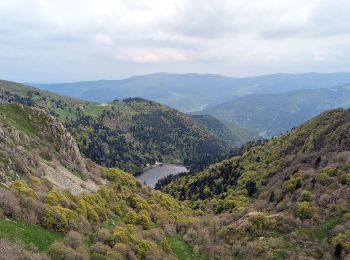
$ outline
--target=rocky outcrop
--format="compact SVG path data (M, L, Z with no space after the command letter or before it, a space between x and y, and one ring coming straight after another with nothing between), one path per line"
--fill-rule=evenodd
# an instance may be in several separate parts
M0 183L7 185L11 183L11 180L19 178L27 179L33 176L40 177L44 177L50 180L57 188L69 190L74 194L85 192L97 191L97 185L91 180L96 180L96 176L87 169L85 160L82 156L74 139L64 126L52 116L37 108L33 108L12 104L10 105L0 105Z

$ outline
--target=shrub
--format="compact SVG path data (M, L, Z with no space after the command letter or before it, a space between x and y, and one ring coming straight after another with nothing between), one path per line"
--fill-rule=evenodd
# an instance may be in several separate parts
M132 209L129 208L129 209L125 217L125 223L130 224L136 224L137 216L136 212Z
M127 243L128 241L129 240L127 235L126 234L125 230L121 227L117 227L114 229L113 236L116 243Z
M145 214L139 214L137 217L137 224L142 225L143 228L147 230L149 230L151 228L152 224L151 220L150 220L149 216L148 216Z
M152 247L151 243L149 241L145 240L141 240L137 241L137 242L135 246L136 248L136 252L138 256L143 257L147 251L151 249Z
M77 254L72 248L65 246L63 242L58 242L56 241L50 246L47 253L50 258L54 260L73 259L78 259Z
M312 194L310 191L306 190L304 190L301 194L301 200L304 201L310 201Z
M13 182L11 187L17 192L20 194L22 194L29 197L38 197L36 192L30 188L29 189L28 185L21 181L17 180Z
M309 202L305 201L298 203L297 206L296 211L296 215L302 219L305 219L312 218L316 210L315 209L315 208L310 206Z
M30 180L32 186L41 186L42 184L42 182L38 177L32 176Z
M343 184L350 185L350 173L345 173L341 175L341 183Z
M255 181L249 181L251 180L247 181L246 185L245 187L248 193L248 196L251 197L257 192L257 186Z
M328 184L329 180L329 177L335 176L339 173L338 172L335 168L328 166L320 170L316 176L316 180L323 185L324 185Z
M345 230L334 237L331 242L335 247L334 251L334 255L337 257L339 257L342 255L343 249L348 250L350 249L350 232L349 230Z
M282 189L286 192L292 192L296 190L302 186L302 180L303 172L299 172L294 175L288 180L284 181L282 184Z
M169 241L168 242L167 238L164 238L160 243L160 245L164 252L167 252L165 253L170 254L172 250L171 249Z
M96 242L98 243L93 244L90 249L91 253L91 254L95 254L106 255L107 253L111 248L108 246L100 242Z
M82 235L79 233L75 231L70 231L67 235L64 241L65 245L68 246L72 247L73 249L77 249L78 247L82 245L83 241Z

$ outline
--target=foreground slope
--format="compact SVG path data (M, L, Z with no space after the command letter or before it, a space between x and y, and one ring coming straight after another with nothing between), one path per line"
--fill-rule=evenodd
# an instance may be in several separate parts
M142 170L145 165L157 161L185 164L194 168L198 168L223 158L229 151L230 145L188 116L164 105L137 98L101 104L79 100L54 94L8 81L0 81L0 101L7 103L14 102L42 108L58 118L66 126L76 139L83 154L98 163L111 167L117 166L134 173Z
M189 225L193 215L192 211L185 205L165 194L141 185L133 176L118 169L110 169L99 166L81 156L74 140L60 122L41 110L20 105L0 105L0 148L1 152L0 171L0 252L9 259L21 259L25 257L32 259L96 259L176 259L177 244L182 244L189 248L186 252L192 259L201 259L200 254L192 255L191 246L183 242L177 231Z
M206 108L202 113L209 114L222 120L234 123L264 137L270 137L283 133L324 111L340 107L346 108L350 106L350 85L322 89L306 90L299 90L277 94L259 94L246 96L214 106Z
M243 154L210 166L201 173L177 177L161 189L179 199L191 201L194 208L211 209L215 212L226 212L207 223L207 236L212 237L214 241L206 241L209 243L227 244L227 255L233 253L241 257L290 257L329 258L333 256L344 256L350 253L349 213L350 209L350 110L338 109L325 112L286 134L251 148ZM189 241L199 241L193 229L188 235Z

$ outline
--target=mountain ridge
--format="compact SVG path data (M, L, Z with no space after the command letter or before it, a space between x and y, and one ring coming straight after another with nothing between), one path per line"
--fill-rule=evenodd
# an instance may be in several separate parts
M103 102L132 97L139 97L163 103L184 112L198 111L204 106L210 104L216 104L231 100L248 94L263 93L279 93L297 89L308 89L328 87L343 84L350 83L350 73L315 73L293 74L284 73L240 78L228 77L215 74L182 74L160 73L132 77L122 80L109 80L80 82L61 84L31 84L34 86L50 90L62 94L68 94L88 100L93 101Z

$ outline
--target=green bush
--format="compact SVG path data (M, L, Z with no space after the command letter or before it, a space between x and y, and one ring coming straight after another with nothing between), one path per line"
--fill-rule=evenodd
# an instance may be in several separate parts
M302 219L307 219L312 218L316 211L316 209L315 208L310 206L309 202L305 201L298 203L296 209L296 215Z
M350 173L345 173L341 175L341 183L343 184L350 185Z
M301 200L304 201L310 201L312 194L310 191L306 190L304 190L301 194Z
M293 175L290 179L283 182L282 184L282 188L284 192L294 192L294 191L302 186L302 179L304 175L302 171L299 171L299 172Z
M137 254L138 256L143 257L147 251L151 249L152 247L151 243L149 241L145 240L139 240L138 242L137 240L136 246L135 244Z
M337 235L332 239L332 242L334 245L339 244L345 249L350 249L350 232L349 230L345 230Z
M30 188L29 188L27 184L19 180L15 180L12 184L11 186L14 190L20 194L22 194L26 196L31 197L37 198L38 196L36 192Z

